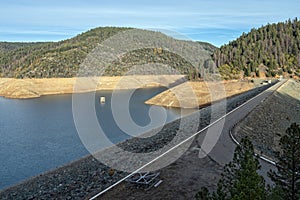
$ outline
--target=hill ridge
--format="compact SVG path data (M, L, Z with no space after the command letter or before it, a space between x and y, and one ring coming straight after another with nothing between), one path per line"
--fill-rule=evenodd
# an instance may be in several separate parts
M260 76L260 71L263 71L266 76L273 77L281 75L287 76L300 75L300 21L296 18L293 20L289 20L283 22L268 24L257 29L253 28L248 34L244 33L238 38L221 47L214 52L213 59L223 75L224 78L230 79L239 77L240 73L243 72L245 76Z
M102 27L98 27L78 35L72 38L56 42L34 43L10 43L0 42L0 77L19 78L68 78L76 76L80 65L86 57L98 44L120 32L133 29L134 28ZM110 67L111 71L107 70L105 75L115 76L124 74L131 63L124 63L123 60L130 62L136 58L151 59L146 61L150 63L165 61L163 62L173 66L181 72L190 76L191 79L198 77L196 70L186 62L182 61L182 58L174 56L171 59L169 52L165 52L161 55L154 55L153 50L150 49L144 50L132 52L130 56L126 55L120 60L115 62L115 66ZM215 50L214 46L208 43L194 42L203 46L203 50L206 52L205 59L209 59L209 55Z

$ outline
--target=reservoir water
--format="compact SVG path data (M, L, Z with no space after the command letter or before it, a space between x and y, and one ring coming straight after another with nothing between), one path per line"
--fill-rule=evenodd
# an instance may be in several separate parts
M23 100L0 98L0 190L32 177L68 163L89 154L79 138L73 119L72 110L72 95L52 95L50 96L44 96L40 98ZM95 102L96 102L95 109L101 126L112 142L117 143L131 137L123 132L122 132L115 122L112 114L110 101L112 92L108 91L101 91L96 93ZM150 124L149 111L150 107L143 102L164 90L164 88L153 88L149 89L142 89L136 90L130 99L129 104L130 115L137 125L144 126ZM180 118L181 112L179 109L165 109L167 122ZM106 97L106 101L104 105L100 105L99 98L102 96ZM122 95L118 95L120 103L122 110ZM117 91L120 93L125 93L128 91Z

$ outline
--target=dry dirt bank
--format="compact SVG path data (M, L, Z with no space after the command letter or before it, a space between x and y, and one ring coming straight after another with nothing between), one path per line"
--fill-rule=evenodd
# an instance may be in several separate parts
M34 98L39 97L44 95L61 94L68 94L73 93L73 89L75 82L79 83L78 92L86 92L98 90L130 89L142 88L151 87L156 87L160 85L167 85L175 84L182 81L183 77L182 75L154 75L156 76L148 75L140 75L138 76L124 76L108 77L80 78L62 78L26 79L0 78L0 96L8 98L17 98L21 99L30 98Z
M226 97L230 97L244 92L252 89L256 86L252 83L247 81L240 82L242 81L223 81L221 82L186 82L177 86L166 91L161 93L147 101L146 100L146 104L157 105L168 107L176 107L193 108L209 104L212 100L217 101L222 99Z

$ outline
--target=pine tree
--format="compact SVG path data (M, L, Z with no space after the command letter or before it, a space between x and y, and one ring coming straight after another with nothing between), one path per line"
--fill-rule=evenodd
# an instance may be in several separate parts
M277 172L271 170L269 174L271 179L275 182L276 186L282 189L284 198L293 200L300 199L300 127L295 122L286 130L286 134L280 139L280 145L282 152L277 152L277 157L276 155L278 161L276 165L277 167Z
M217 191L210 195L206 193L207 190L203 188L201 190L197 195L198 199L225 200L255 200L266 199L265 180L256 171L260 169L260 165L258 159L255 155L253 146L251 142L248 138L243 138L241 141L241 145L236 147L233 160L229 163L225 165L223 174L218 184Z
M289 65L293 69L300 69L300 61L297 59L300 54L300 48L299 44L300 34L300 23L297 19L275 24L269 24L258 29L253 29L248 33L243 35L226 45L221 46L212 56L217 66L220 67L226 64L239 70L244 70L250 67L251 71L250 73L245 73L245 75L255 72L255 69L261 64L266 65L269 69L269 75L275 76L279 71L282 68ZM296 58L293 60L289 60L285 57L287 56Z

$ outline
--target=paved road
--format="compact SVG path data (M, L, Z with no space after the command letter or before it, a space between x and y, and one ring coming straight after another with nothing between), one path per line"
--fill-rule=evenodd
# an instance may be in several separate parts
M223 165L231 161L233 157L233 155L236 145L230 137L229 132L233 127L236 124L243 119L258 105L267 98L282 85L286 82L282 81L271 87L263 92L259 95L252 99L242 106L228 114L224 119L225 121L221 134L217 143L212 150L208 155L220 164ZM261 173L264 177L267 177L267 173L272 166L273 165L263 160L259 160L262 166ZM205 133L199 134L197 140L201 145L206 135L206 130ZM221 125L222 127L222 119L212 127L218 130ZM206 144L210 141L205 141L206 142L202 144L208 145Z
M214 188L222 170L224 165L232 160L233 155L236 145L230 137L229 132L233 126L247 116L257 105L268 97L282 85L285 81L282 81L266 90L236 109L232 111L212 125L195 136L196 140L192 144L187 152L179 159L174 163L167 167L161 170L161 176L164 181L159 187L146 191L134 188L129 188L126 184L122 183L107 192L103 195L99 196L98 199L182 199L190 199L194 196L195 192L203 186L210 188ZM273 166L265 161L261 161L262 168L261 173L262 175L266 176L267 172ZM203 148L208 152L209 150L208 156L199 159L199 156L203 155ZM210 137L205 137L208 133ZM214 148L210 149L211 145Z

